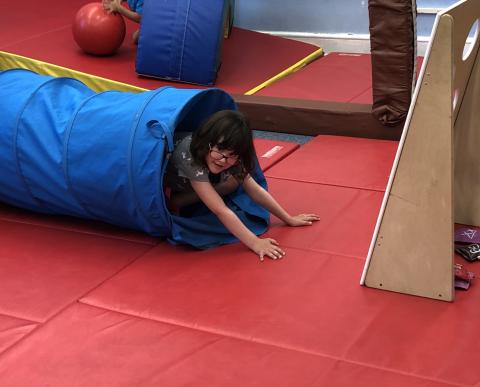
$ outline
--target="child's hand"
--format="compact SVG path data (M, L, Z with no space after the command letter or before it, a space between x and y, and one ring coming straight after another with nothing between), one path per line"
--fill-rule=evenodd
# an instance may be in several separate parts
M120 1L114 0L102 0L102 3L105 10L109 13L113 13L118 12L118 8L122 6L121 5Z
M102 4L104 9L106 12L111 13L114 11L113 8L113 0L102 0Z
M257 238L257 240L254 244L252 249L255 253L259 255L260 261L264 261L264 257L266 256L272 259L279 259L283 257L285 253L279 246L277 241L271 238Z
M307 226L312 225L314 221L316 221L321 220L319 216L315 214L300 214L295 216L291 216L286 222L289 226L295 227L300 226Z

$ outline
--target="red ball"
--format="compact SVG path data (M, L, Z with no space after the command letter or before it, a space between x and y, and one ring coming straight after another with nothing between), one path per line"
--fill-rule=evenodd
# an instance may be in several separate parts
M126 30L125 22L122 16L118 14L109 14L104 9L102 3L89 3L80 8L76 14L73 23L72 30L74 39L80 48L81 48L87 53L95 55L111 55L120 47L124 39Z

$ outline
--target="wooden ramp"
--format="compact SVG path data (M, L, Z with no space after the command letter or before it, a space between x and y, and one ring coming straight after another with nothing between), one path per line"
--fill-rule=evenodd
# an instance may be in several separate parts
M479 34L480 2L476 0L463 0L438 14L433 29L431 42L425 58L392 170L361 280L361 284L370 287L448 301L454 301L454 282L453 261L454 251L453 230L454 222L480 226L480 169L478 159L480 140L480 131L478 127L480 120L480 79ZM477 28L472 45L466 45L469 32Z

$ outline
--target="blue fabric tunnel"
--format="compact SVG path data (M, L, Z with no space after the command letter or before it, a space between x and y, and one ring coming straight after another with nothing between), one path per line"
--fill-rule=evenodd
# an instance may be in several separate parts
M171 215L166 208L163 181L169 153L173 150L173 135L176 130L195 130L203 120L216 111L237 108L232 98L220 89L179 89L167 87L141 93L131 93L112 91L96 93L78 80L39 75L28 70L15 69L0 72L0 201L16 206L48 214L61 214L104 221L113 224L146 232L154 236L167 237L174 243L185 243L198 248L205 248L231 242L235 240L215 216L204 208L192 217L186 218ZM249 199L241 188L227 198L226 202L255 234L263 233L268 225L268 213ZM265 187L265 178L258 167L254 177Z

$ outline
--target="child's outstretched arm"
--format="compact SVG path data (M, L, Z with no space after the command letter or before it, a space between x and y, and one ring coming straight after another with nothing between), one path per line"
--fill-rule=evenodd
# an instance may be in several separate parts
M270 238L259 238L246 227L236 215L236 214L225 205L224 201L209 182L201 182L191 180L191 184L197 195L204 203L219 219L230 232L249 248L259 255L261 261L263 261L265 256L274 259L281 258L285 253L274 239Z
M264 189L248 174L243 183L243 187L246 192L255 202L263 207L288 225L291 226L303 226L312 225L313 222L320 219L318 215L314 214L301 214L293 216L288 213L273 197L271 194Z

